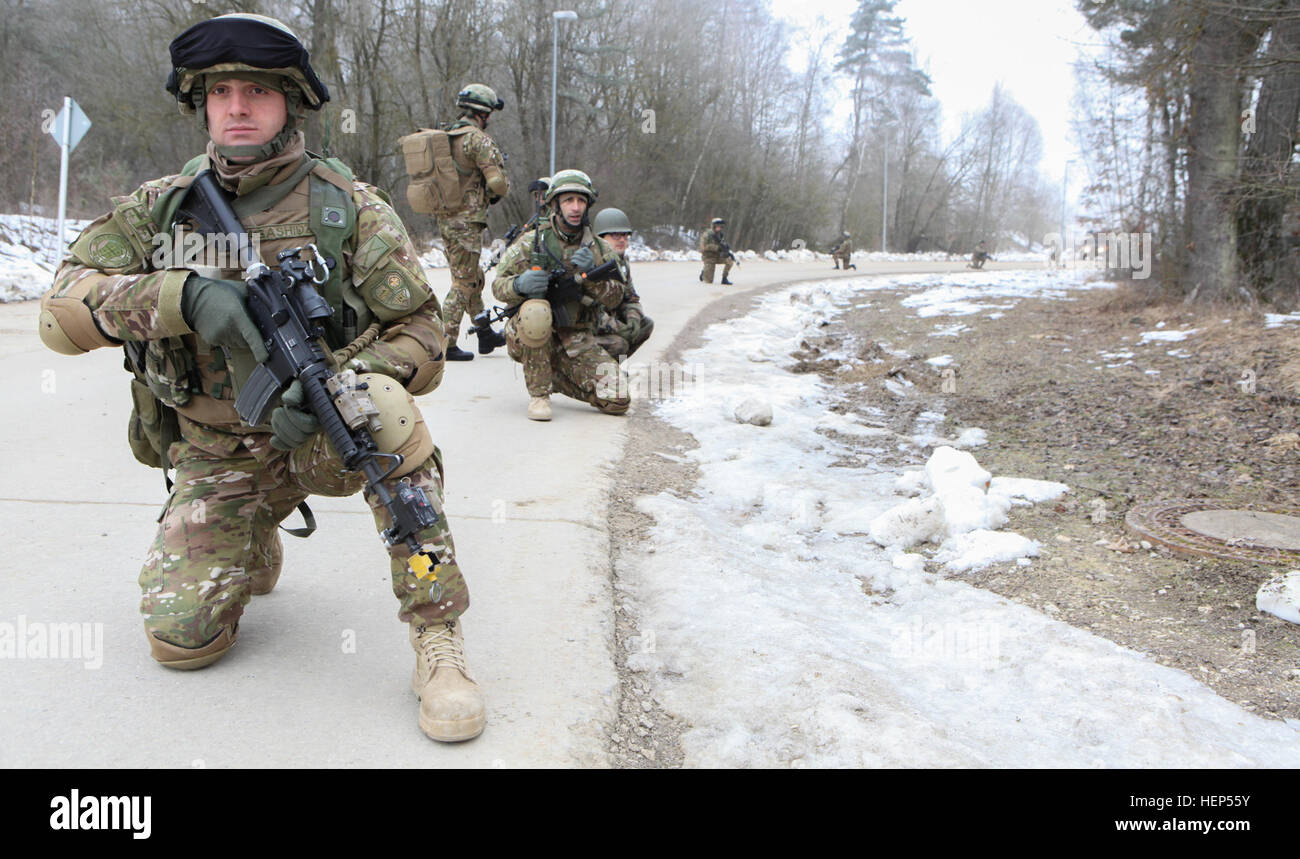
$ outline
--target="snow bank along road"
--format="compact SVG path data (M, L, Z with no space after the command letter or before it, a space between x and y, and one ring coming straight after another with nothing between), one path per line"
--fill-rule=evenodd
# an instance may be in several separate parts
M851 401L816 374L787 372L799 343L820 343L849 370L865 341L833 346L820 335L844 308L898 301L877 291L908 291L901 304L934 321L933 362L940 373L942 351L962 332L961 315L1000 312L1027 295L1065 300L1075 290L1094 287L1072 273L1039 271L919 275L803 284L769 292L745 318L715 322L679 360L701 370L679 396L653 403L653 413L699 443L681 454L699 470L690 495L664 491L635 501L655 524L618 558L619 599L639 625L628 641L628 668L641 674L662 706L687 726L680 738L686 766L1294 767L1300 764L1300 721L1268 721L1223 698L1185 673L962 581L961 571L992 560L1033 565L1036 543L1000 529L1010 505L1050 499L1068 487L1050 481L1069 474L1012 475L1049 481L991 479L968 452L955 451L935 436L944 419L941 398L921 398L891 379L866 402ZM910 433L887 430L882 407L892 396L916 415ZM746 398L761 398L772 420L766 427L738 423L732 412ZM878 461L898 451L927 467L901 475ZM931 559L953 576L926 571L918 542L940 544ZM969 427L948 444L979 448L986 434ZM890 338L887 325L861 338ZM854 411L828 408L838 402L855 402Z
M38 305L31 301L0 306L1 408L10 417L0 442L4 465L0 499L0 766L159 767L300 766L601 766L607 762L600 727L612 718L618 681L613 665L606 501L627 423L560 396L553 398L554 422L529 422L522 377L503 351L448 368L442 387L420 401L447 464L446 505L473 602L465 621L469 662L488 696L489 727L477 741L453 746L434 744L420 732L408 679L413 660L388 582L387 560L361 497L312 500L321 528L309 541L285 537L285 571L274 593L251 602L241 623L240 642L227 658L202 672L169 672L152 663L138 616L136 578L165 496L160 472L136 464L127 448L128 380L116 349L70 359L45 350L34 333ZM838 277L829 264L752 262L733 270L734 288L699 284L699 263L638 263L635 280L657 331L636 359L654 359L693 315L718 296L782 282ZM962 270L965 263L862 263L854 274ZM429 271L438 295L447 292L447 270Z

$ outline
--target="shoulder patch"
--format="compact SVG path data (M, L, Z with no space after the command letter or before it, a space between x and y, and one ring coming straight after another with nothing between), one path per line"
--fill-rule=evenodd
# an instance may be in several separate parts
M123 268L130 264L134 258L133 250L129 241L121 235L116 233L102 233L91 240L88 249L91 263L98 268L111 269Z
M385 274L382 281L375 288L372 293L374 300L386 308L397 311L405 312L412 309L412 301L411 290L399 272L391 271Z

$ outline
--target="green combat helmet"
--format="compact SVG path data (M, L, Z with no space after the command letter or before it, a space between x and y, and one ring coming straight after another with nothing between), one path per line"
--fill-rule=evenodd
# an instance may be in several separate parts
M198 114L202 127L207 128L205 103L208 77L215 74L244 77L285 94L288 115L284 129L269 142L261 146L225 146L218 149L226 158L254 158L261 160L279 154L292 137L306 109L319 110L330 98L328 90L315 74L309 63L309 53L291 30L278 20L262 15L235 13L206 20L192 26L175 38L169 46L172 68L165 87L177 100L182 114Z
M592 220L592 231L598 236L603 236L610 233L632 233L633 229L629 219L622 210L615 208L604 208Z
M457 107L481 113L489 114L493 111L498 111L503 109L505 105L503 100L499 98L493 89L483 84L474 83L468 85L457 94Z
M591 179L585 172L574 169L566 169L557 172L551 179L550 186L543 199L544 203L549 204L560 194L571 192L581 193L586 196L589 205L594 205L597 196L597 192Z

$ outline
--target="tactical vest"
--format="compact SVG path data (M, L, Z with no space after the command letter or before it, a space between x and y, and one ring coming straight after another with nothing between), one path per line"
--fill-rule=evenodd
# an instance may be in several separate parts
M416 213L446 216L457 214L466 210L464 198L473 183L477 167L463 153L463 136L476 129L477 125L468 124L447 130L422 128L399 139L406 170L410 180L406 192L408 203Z
M273 208L296 189L304 177L308 179L309 212L307 222L246 227L248 233L259 240L312 239L323 256L336 261L320 291L335 313L325 324L327 341L334 349L352 342L375 318L355 288L344 264L344 248L354 234L358 210L352 199L352 172L338 159L324 159L309 155L296 172L283 182L265 185L230 202L241 220ZM251 355L227 368L224 351L200 343L197 355L180 336L127 344L126 368L134 374L132 392L134 408L128 436L136 459L150 466L168 468L167 448L179 436L174 408L187 406L197 393L232 402L238 387L252 370ZM200 155L188 162L177 179L145 213L138 200L126 204L128 223L171 235L175 215L192 179L207 163L207 155ZM225 370L234 383L229 391L220 381L212 383L212 390L203 390L199 364L216 373ZM241 271L203 271L211 277L239 278Z
M552 270L558 266L571 273L577 269L565 257L565 246L548 218L540 228L541 246L540 253L534 255L530 252L532 265L539 265L546 270ZM586 305L576 299L565 303L570 319L574 321L573 327L594 329L599 319L598 308ZM594 255L594 267L605 263L606 258L600 245L589 225L584 227L577 247L588 246ZM570 257L577 250L576 246L568 252Z

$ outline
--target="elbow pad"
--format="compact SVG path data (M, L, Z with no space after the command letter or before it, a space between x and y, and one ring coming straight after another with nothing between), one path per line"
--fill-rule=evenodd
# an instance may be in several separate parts
M97 348L121 345L104 335L95 323L91 309L80 298L64 297L42 299L38 325L40 338L46 347L59 354L70 355L82 354Z
M498 197L503 198L508 194L509 188L509 184L508 179L502 170L494 165L486 168L482 171L487 187L492 193Z

